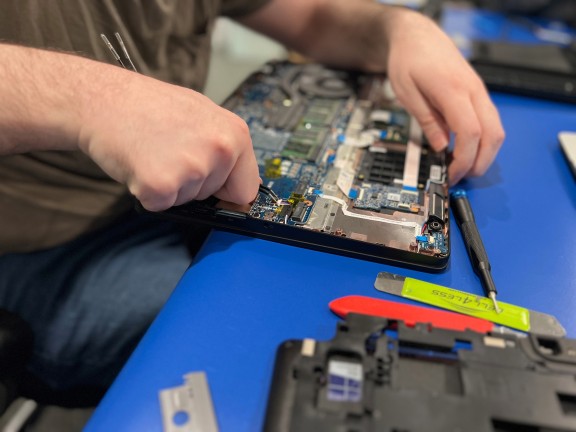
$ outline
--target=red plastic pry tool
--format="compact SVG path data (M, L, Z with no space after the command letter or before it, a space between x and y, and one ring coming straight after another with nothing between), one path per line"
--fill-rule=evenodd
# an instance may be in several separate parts
M352 295L339 298L330 302L329 306L331 311L342 318L346 317L348 313L356 313L401 320L407 325L411 327L418 323L428 323L438 328L460 331L470 330L485 334L494 330L494 324L486 320L445 311L438 310L384 300L363 296Z

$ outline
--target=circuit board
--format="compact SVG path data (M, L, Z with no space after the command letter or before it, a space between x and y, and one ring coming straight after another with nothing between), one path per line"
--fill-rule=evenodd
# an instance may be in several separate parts
M225 102L224 107L234 112L248 123L263 185L259 194L249 208L240 208L228 203L215 204L220 211L207 223L281 241L347 253L365 255L382 260L391 259L432 268L445 267L449 253L446 154L434 152L422 139L422 134L416 122L393 100L384 76L363 75L328 69L316 64L298 65L286 62L269 63L259 72L248 78ZM193 205L184 210L187 215L207 215L206 209ZM228 222L214 223L218 216Z

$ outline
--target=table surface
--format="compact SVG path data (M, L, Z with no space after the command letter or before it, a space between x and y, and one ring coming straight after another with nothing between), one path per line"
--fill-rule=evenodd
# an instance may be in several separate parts
M338 320L328 309L328 303L335 298L355 294L399 301L403 300L374 290L373 285L378 271L388 271L483 295L481 285L471 268L460 233L453 223L450 264L444 273L433 274L338 256L217 231L213 232L86 427L86 431L159 431L162 427L158 391L180 385L185 374L194 371L206 371L220 430L237 432L259 430L263 424L276 347L284 340L306 338L331 339ZM554 315L566 328L569 337L576 338L576 183L558 144L557 133L562 130L576 130L576 106L503 94L492 94L507 132L506 142L493 165L484 177L465 181L461 186L467 190L491 262L500 300Z

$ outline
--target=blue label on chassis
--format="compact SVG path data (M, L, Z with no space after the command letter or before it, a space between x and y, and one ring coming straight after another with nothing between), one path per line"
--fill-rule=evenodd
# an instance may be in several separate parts
M339 360L332 360L329 362L328 375L328 388L327 397L329 401L348 402L359 402L362 398L362 364Z

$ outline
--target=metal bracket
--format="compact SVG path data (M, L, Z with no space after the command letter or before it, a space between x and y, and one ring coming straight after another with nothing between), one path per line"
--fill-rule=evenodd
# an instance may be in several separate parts
M206 376L204 372L195 372L184 375L185 380L184 385L167 389L160 391L159 395L163 421L163 428L164 432L218 432L218 428Z

